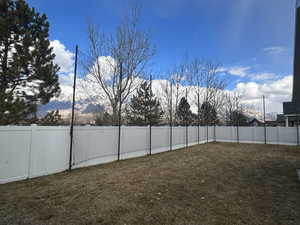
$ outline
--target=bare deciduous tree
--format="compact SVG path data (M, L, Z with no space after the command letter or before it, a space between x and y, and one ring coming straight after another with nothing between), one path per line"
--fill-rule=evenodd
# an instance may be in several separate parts
M194 88L194 95L197 108L198 112L198 120L200 120L200 113L202 116L201 120L203 121L207 120L204 112L201 112L201 106L204 103L208 105L217 111L220 109L223 104L224 100L224 90L226 86L226 79L220 76L220 69L221 65L213 61L205 60L201 60L195 57L189 64L189 68L188 72L190 78L188 78L189 82ZM205 121L210 123L214 123L217 121Z
M234 113L239 111L240 103L240 96L239 94L234 92L232 93L228 92L230 93L225 93L224 98L224 108L223 106L224 112L224 119L226 123L226 125L235 125L236 123L233 118L232 116Z
M172 74L170 74L170 78L171 84L174 89L173 88L174 100L175 109L174 112L174 122L175 124L179 124L177 112L178 112L178 108L180 100L185 94L185 89L183 86L184 80L185 82L188 76L188 63L185 59L185 61L182 61L180 64L175 66L172 72Z
M173 107L172 94L173 96L173 89L171 81L167 79L165 82L161 83L161 88L163 92L162 96L159 97L162 99L164 112L165 112L166 119L170 122L171 122L171 116L173 119L173 115L172 115L174 110Z
M223 106L224 118L226 125L232 126L241 125L247 125L248 120L250 116L249 115L252 110L253 112L253 106L245 104L242 103L242 97L239 93L233 92L229 92L225 94L224 102Z
M200 121L200 115L202 116L201 120L204 121L208 119L203 117L205 117L205 113L201 111L201 107L204 103L212 108L216 110L220 109L224 102L224 90L226 86L226 81L224 77L220 75L220 69L221 65L213 61L203 60L197 59L199 58L195 58L191 60L182 60L180 64L175 66L169 76L167 83L163 85L164 98L168 105L168 111L170 112L172 108L174 115L174 119L175 125L178 119L176 113L178 110L178 105L181 97L185 97L190 95L194 95L198 113L198 124ZM171 87L172 85L173 105L170 104L171 100ZM210 121L212 124L217 121Z
M149 61L154 54L154 49L151 43L149 33L143 30L139 29L138 25L139 21L139 7L132 7L129 16L125 16L121 23L117 28L115 34L107 35L99 30L95 25L89 24L88 28L89 50L86 60L84 60L84 66L86 70L86 76L88 81L97 83L99 88L103 91L110 104L112 112L112 119L113 125L117 125L122 106L128 97L136 88L139 84L140 78L144 76L145 69Z

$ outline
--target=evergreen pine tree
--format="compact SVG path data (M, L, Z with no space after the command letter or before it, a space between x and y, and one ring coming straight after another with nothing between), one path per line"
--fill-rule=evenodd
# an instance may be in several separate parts
M192 122L193 116L193 114L191 110L190 109L190 105L185 97L182 97L179 103L177 111L177 115L180 123L180 125L185 126L183 125L188 125Z
M140 86L137 91L137 94L133 96L126 110L128 122L128 124L133 125L149 125L151 121L151 125L158 125L164 113L161 108L160 102L154 95L151 89L151 85L146 82L143 82Z
M0 3L0 125L21 123L27 120L31 120L36 117L37 106L41 104L45 104L49 102L50 98L58 95L60 90L59 86L57 73L59 69L53 62L55 56L52 52L48 38L49 25L46 15L37 13L34 8L30 8L24 0L1 0Z

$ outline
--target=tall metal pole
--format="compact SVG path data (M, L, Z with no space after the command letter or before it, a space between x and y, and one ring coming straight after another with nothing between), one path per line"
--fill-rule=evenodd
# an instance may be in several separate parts
M217 112L216 115L214 119L214 142L216 142L216 124L217 116ZM215 98L214 101L215 103Z
M298 12L300 5L300 4L299 0L296 0L295 15L295 21L294 40L294 47L295 45L294 52L294 63L293 61L294 69L294 73L293 92L293 100L295 103L296 122L297 134L297 146L299 146L299 133L298 114L298 107L297 102L298 102L295 97L296 93L296 91L295 89L299 81L296 84L295 77L296 69L299 70L298 62L297 60L299 56L297 53L297 47L298 47L296 42L299 41L299 30L297 28L299 25L299 17ZM299 43L298 44L299 46Z
M149 153L151 156L152 152L152 130L151 115L151 104L149 104L149 115L148 113L149 117L149 138L150 138L149 143L149 147L150 153ZM152 91L152 74L150 74L150 102L152 99L151 100Z
M186 116L186 147L188 147L188 113ZM187 87L186 90L186 100L188 103L187 96Z
M238 100L236 97L236 103L237 107L236 118L237 122L236 120L237 132L237 143L239 143L239 109Z
M295 102L295 106L296 118L296 122L297 136L297 146L299 146L299 128L298 119L298 115L297 102Z
M208 120L208 102L206 102L206 106L204 107L206 107L205 111L206 125L206 130L207 144L209 139L208 135L209 131Z
M77 67L78 49L78 45L76 45L75 54L75 64L74 73L73 90L72 107L71 123L70 132L70 147L69 164L69 170L70 172L72 168L72 164L73 146L73 135L74 119L75 101L76 83L77 71Z
M197 128L198 142L198 146L200 143L200 95L199 90L200 92L199 88L199 84L198 83L198 88L197 99L198 113L198 124Z
M171 94L170 99L170 151L172 151L172 137L173 130L172 128L173 122L172 118L173 118L172 112L173 114L172 110L173 112L172 108L173 106L172 97L173 93L172 88L173 88L172 83L172 81L170 81L170 89L171 87L170 94Z
M264 143L266 144L267 143L266 136L266 125L265 110L265 96L263 96L263 112L264 116L263 114L264 120Z
M122 90L121 84L122 86L122 62L120 65L119 83L119 102L118 119L118 161L120 160L121 144L121 113L122 101L121 97L122 99L121 88Z

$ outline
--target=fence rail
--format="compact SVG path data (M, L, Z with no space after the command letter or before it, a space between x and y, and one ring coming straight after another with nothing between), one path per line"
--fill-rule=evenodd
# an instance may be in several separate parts
M20 126L16 127L0 127L0 183L4 183L51 174L67 170L69 166L70 142L69 127L61 127ZM124 159L142 156L146 155L150 153L150 140L152 154L181 148L213 141L226 142L249 143L265 143L265 139L268 144L297 145L297 128L293 127L267 127L265 133L263 127L238 127L217 127L200 127L198 136L198 127L181 127L172 127L172 133L169 126L159 127L152 127L151 141L149 127L130 127L122 126L121 133L121 147L120 158ZM94 127L87 126L83 127L74 127L74 132L72 162L72 167L76 168L110 162L118 159L118 127Z

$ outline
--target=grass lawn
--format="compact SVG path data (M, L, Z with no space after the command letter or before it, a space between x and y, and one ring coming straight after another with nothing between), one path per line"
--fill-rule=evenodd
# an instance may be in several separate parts
M199 224L208 225L238 225L242 224L277 225L300 225L300 184L297 179L296 169L300 167L300 149L296 147L269 145L263 145L212 143L155 155L76 170L30 180L0 185L0 224L31 224L38 225L55 224L59 225L68 224L119 224L126 225L161 224L166 225L170 224L187 225Z

